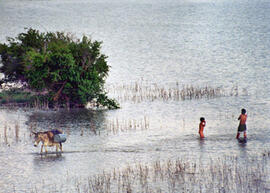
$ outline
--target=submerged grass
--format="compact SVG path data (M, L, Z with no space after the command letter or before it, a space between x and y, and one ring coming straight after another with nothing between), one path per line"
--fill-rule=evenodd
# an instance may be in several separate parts
M116 134L120 132L134 131L139 130L145 130L149 129L149 118L146 116L145 115L143 119L135 120L137 119L123 119L121 120L117 118L109 120L106 123L106 129L107 133L111 133Z
M83 136L89 132L93 133L95 135L110 135L108 134L116 135L120 133L120 132L139 131L144 131L148 129L149 129L150 125L149 117L145 116L141 119L122 119L116 118L107 120L104 125L104 130L102 130L94 124L91 124L90 127L81 127L80 132L80 136ZM17 121L13 124L9 124L5 123L3 127L0 131L0 144L3 143L7 145L12 145L14 141L18 142L24 139L25 139L25 134L21 137L20 130L20 125ZM28 128L30 133L30 139L32 136L31 132L36 130L35 129L33 129L37 127L30 124ZM66 128L65 133L70 136L70 130Z
M269 192L270 188L269 183L270 182L269 178L270 172L267 166L269 163L269 156L259 156L243 160L236 156L234 156L216 159L210 159L205 162L203 161L185 158L163 161L158 160L151 163L138 163L132 166L127 166L121 169L116 168L111 171L104 171L100 174L90 176L87 178L75 178L71 180L69 178L69 184L59 184L56 186L52 186L51 190L46 188L46 192L59 192L92 193L109 193L113 192L124 193L130 193L134 192L141 193L159 193L164 192L168 193L179 192L214 192L212 193L227 192L233 193L240 192ZM35 187L32 192L45 192L41 189Z
M3 132L4 133L0 132L0 143L2 138L1 136L3 136L3 140L4 144L8 145L9 147L11 143L15 139L16 142L18 142L20 138L20 127L18 122L17 121L14 125L14 132L12 131L13 126L11 126L6 123L4 125Z
M221 87L201 86L202 87L191 85L185 85L179 86L178 82L173 86L169 87L165 87L154 83L151 84L143 82L135 82L135 83L119 85L108 85L107 88L108 93L114 97L120 102L131 101L135 103L138 103L146 101L162 100L165 101L171 100L176 101L188 100L197 99L207 98L208 99L227 96L239 96L239 91L238 86L234 86L230 89L225 89ZM247 94L245 88L242 93Z
M234 86L229 89L225 89L222 87L204 86L184 85L180 86L178 82L171 86L165 86L159 85L155 83L149 83L142 81L133 83L120 85L107 85L106 90L109 95L114 98L120 103L128 101L132 101L134 103L140 103L146 101L162 100L165 101L180 101L187 100L200 99L204 98L209 99L227 96L238 96L240 93L238 86ZM25 92L19 89L12 89L8 90L3 90L0 94L0 105L5 106L9 108L22 107L42 109L49 109L49 100L46 96L38 95L34 95L29 92ZM242 89L242 94L247 95L248 93L246 89ZM92 105L96 105L88 103L90 108ZM60 107L56 105L56 110ZM65 105L62 105L63 108Z

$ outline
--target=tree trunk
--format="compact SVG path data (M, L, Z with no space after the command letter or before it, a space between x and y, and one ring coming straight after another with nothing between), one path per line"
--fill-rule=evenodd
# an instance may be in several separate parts
M57 92L53 98L54 101L58 101L59 98L64 87L67 82L66 80L62 85L61 87Z

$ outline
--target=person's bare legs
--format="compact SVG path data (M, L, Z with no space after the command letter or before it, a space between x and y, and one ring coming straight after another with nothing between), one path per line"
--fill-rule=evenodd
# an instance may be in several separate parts
M247 138L247 135L245 130L244 134L244 138Z

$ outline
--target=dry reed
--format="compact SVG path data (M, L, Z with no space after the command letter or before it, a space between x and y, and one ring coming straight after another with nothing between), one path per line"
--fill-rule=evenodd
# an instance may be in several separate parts
M268 192L270 182L268 177L270 173L269 169L266 164L269 164L269 156L260 156L249 158L246 160L241 160L237 156L219 158L214 160L210 158L207 162L192 159L192 160L184 158L173 160L162 161L158 160L152 163L138 163L132 166L128 166L122 169L115 168L110 172L103 171L101 174L94 175L84 179L80 178L73 179L74 183L73 187L68 184L69 187L59 186L64 189L56 189L52 187L52 192L69 192L106 193L117 192L121 193L142 192L146 193L159 192L214 192L212 193L227 192L233 193L242 192ZM42 190L38 190L38 192L42 192Z
M17 121L15 124L15 136L17 142L19 139L19 125Z
M233 86L231 89L227 90L221 87L202 86L202 87L190 85L183 85L181 88L177 82L174 86L168 87L161 86L157 84L151 84L143 82L135 82L135 83L119 85L108 85L106 89L110 95L116 99L119 102L131 101L135 103L138 103L146 101L162 100L165 101L171 100L176 101L188 100L197 99L207 98L208 99L226 96L239 96L239 91L238 86Z
M146 116L144 116L144 118L138 120L134 119L124 119L120 120L117 118L109 120L106 121L106 129L107 133L111 133L116 134L120 132L134 131L139 130L145 130L149 129L149 118Z
M256 167L251 167L248 165L244 165L238 161L238 158L234 157L228 157L228 158L212 161L210 165L190 160L177 159L176 161L169 160L165 162L157 161L151 164L147 164L139 163L132 167L129 166L117 172L108 173L102 172L104 173L88 179L90 185L89 190L95 190L92 192L245 192L243 191L252 192L259 192L267 190L267 184L269 181L265 172L266 168L264 164L256 164Z
M8 130L7 124L5 124L4 129L4 138L5 144L8 144L7 129Z

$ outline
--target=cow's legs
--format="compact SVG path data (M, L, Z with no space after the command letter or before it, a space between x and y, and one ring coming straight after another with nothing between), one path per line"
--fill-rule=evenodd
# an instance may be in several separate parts
M47 152L48 154L47 145L48 144L44 144L46 154Z
M62 145L62 143L60 143L60 148L61 152L63 152Z
M56 152L58 152L59 146L59 144L56 144Z
M43 151L43 143L41 146L41 152L40 153L44 152Z

